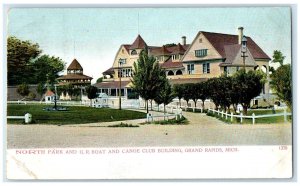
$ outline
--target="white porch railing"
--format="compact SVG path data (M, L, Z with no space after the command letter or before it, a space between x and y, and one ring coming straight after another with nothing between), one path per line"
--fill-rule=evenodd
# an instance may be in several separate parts
M287 116L293 115L291 113L287 113L286 109L285 108L283 113L273 114L259 115L255 115L255 113L254 113L250 116L244 116L242 112L241 111L240 115L235 115L231 112L230 114L226 112L220 111L221 110L208 109L208 113L211 112L214 114L215 112L223 118L225 117L226 121L227 120L229 116L232 123L233 121L233 117L239 118L241 123L243 122L243 118L245 118L252 119L252 123L254 126L255 122L255 119L260 118L274 117L283 116L284 118L284 122L287 122Z

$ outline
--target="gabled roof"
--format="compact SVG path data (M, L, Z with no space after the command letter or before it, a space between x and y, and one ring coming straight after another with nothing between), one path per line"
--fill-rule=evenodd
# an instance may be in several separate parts
M114 68L112 67L108 69L101 74L105 75L110 75L114 73Z
M54 96L55 95L51 90L47 90L45 94L45 96Z
M131 45L129 44L123 44L124 47L129 54L129 49Z
M161 68L167 69L172 68L183 68L183 63L181 62L172 62L172 57L168 57L170 58L164 62L165 63L160 64Z
M143 49L147 47L147 45L143 39L140 35L138 35L134 42L132 44L129 48L130 49Z
M237 44L233 44L235 45L228 45L224 46L224 47L226 58L225 62L220 64L220 66L239 66L243 65L243 59L241 55L241 45ZM245 66L249 67L253 67L257 65L250 52L249 51L248 47L247 49L248 49L246 53L244 54L248 57L245 58Z
M228 34L216 33L200 31L199 33L202 33L208 40L223 58L226 58L225 50L224 46L229 45L238 44L238 35L232 35ZM270 58L250 37L246 37L248 41L247 42L247 47L255 59L266 59L270 60Z
M233 44L235 45L228 45L224 46L224 49L226 57L225 63L232 63L232 62L235 58L236 57L238 52L241 48L241 45L237 44Z
M184 54L186 50L187 49L184 49L182 45L179 43L177 43L179 44L174 47L173 48L171 55L172 54Z
M167 47L163 46L162 47L158 47L154 48L151 49L151 54L154 55L167 55L171 54L171 51L168 50Z
M79 62L75 59L71 62L71 63L67 69L68 70L83 70L83 69Z

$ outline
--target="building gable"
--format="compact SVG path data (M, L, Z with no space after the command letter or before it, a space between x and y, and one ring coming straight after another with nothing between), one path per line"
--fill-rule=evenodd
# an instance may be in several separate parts
M219 54L219 53L205 36L200 30L195 38L185 53L183 57L182 62L195 61L213 59L219 59L223 57Z
M243 60L243 58L241 54L242 54L241 51L241 46L239 45L237 45L237 50L231 50L236 52L235 53L235 54L233 58L232 59L228 58L226 59L225 63L231 63L233 67L234 66L242 66L244 65ZM245 66L250 67L248 66L255 67L256 65L256 63L252 55L249 51L249 48L245 54L245 56L248 56L246 57L245 58ZM225 49L226 51L226 48Z
M121 45L115 57L113 64L113 68L118 68L119 64L119 60L122 59L126 59L126 63L127 62L130 56L129 53L128 46L131 46L129 45Z

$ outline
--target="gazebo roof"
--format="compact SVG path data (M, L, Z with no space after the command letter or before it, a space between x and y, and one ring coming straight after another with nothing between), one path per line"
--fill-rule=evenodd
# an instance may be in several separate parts
M94 78L81 74L69 74L62 76L56 79L61 80L91 80Z
M83 70L83 69L79 62L75 59L71 62L71 63L67 69L68 70Z

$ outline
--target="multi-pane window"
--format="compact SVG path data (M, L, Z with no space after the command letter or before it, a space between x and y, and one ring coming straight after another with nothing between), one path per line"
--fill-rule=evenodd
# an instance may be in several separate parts
M179 56L177 55L172 55L172 60L174 60L178 59Z
M119 64L121 65L126 64L126 59L119 59Z
M198 50L195 50L195 56L198 57L202 57L207 56L207 50L209 49L202 49Z
M132 69L128 68L125 68L121 70L121 77L131 77L132 75Z
M188 64L187 66L187 70L188 74L194 74L195 70L194 69L194 64Z
M203 66L203 73L210 73L210 63L204 63Z

